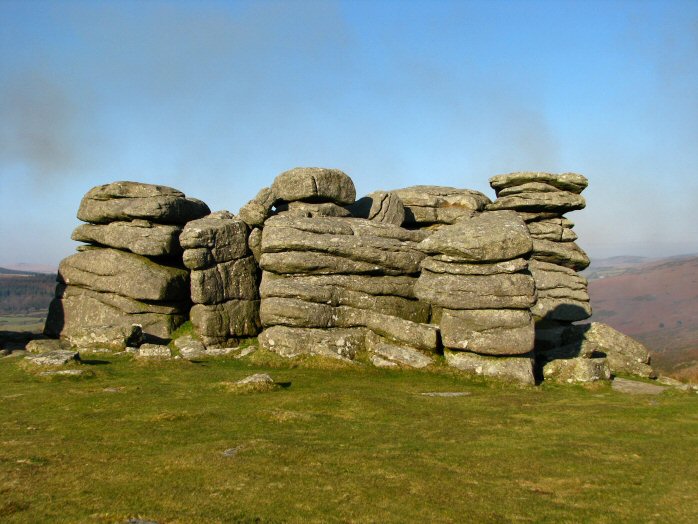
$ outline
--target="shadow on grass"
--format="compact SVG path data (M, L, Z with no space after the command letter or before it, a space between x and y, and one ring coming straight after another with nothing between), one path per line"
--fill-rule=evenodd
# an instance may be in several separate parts
M110 364L111 362L106 360L90 359L82 359L81 358L80 363L86 365L91 365L95 366L104 365Z

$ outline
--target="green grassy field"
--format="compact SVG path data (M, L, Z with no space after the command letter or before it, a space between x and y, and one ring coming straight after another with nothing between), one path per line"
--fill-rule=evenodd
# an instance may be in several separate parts
M0 359L0 522L123 522L132 517L170 522L695 522L698 511L698 401L697 394L666 392L657 397L629 396L614 392L606 385L587 388L554 386L522 388L466 378L456 374L358 369L261 366L263 360L143 363L124 357L95 355L82 366L94 372L90 379L43 379L25 372L16 358ZM285 385L277 391L251 394L231 393L222 384L262 370ZM467 396L446 398L421 395L432 391L465 391Z
M0 331L17 332L24 332L41 333L43 329L47 314L47 310L37 311L37 312L14 315L0 315Z

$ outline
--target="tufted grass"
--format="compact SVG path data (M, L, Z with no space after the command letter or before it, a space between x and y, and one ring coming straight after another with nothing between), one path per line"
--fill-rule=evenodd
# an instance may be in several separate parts
M85 380L41 380L23 371L15 358L0 359L0 522L123 522L136 517L161 523L285 522L695 522L698 506L698 395L668 392L656 397L628 396L612 391L608 386L519 388L460 376L453 372L426 373L372 369L365 366L324 368L286 365L266 359L150 362L138 364L126 357L101 354L83 357L95 377ZM286 386L269 392L237 394L220 385L263 371ZM443 398L420 395L432 391L466 391L468 396Z

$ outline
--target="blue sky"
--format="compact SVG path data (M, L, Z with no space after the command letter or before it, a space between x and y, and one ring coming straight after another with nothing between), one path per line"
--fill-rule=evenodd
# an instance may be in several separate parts
M698 252L698 1L381 1L129 2L0 0L0 265L28 262L55 265L76 246L70 239L80 198L90 187L121 179L170 185L207 202L211 208L235 211L282 171L299 165L343 168L355 181L358 194L419 184L447 185L475 189L495 197L486 180L493 175L519 170L574 171L588 176L587 209L568 215L575 221L580 245L593 257L627 254L654 256Z

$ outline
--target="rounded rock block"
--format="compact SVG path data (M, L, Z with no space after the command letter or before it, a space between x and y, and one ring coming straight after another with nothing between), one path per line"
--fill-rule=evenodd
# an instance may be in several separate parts
M300 201L319 202L332 202L342 205L349 205L355 202L356 192L354 184L350 177L340 170L314 167L299 167L281 173L274 181L271 188L273 194L278 200L286 202Z

